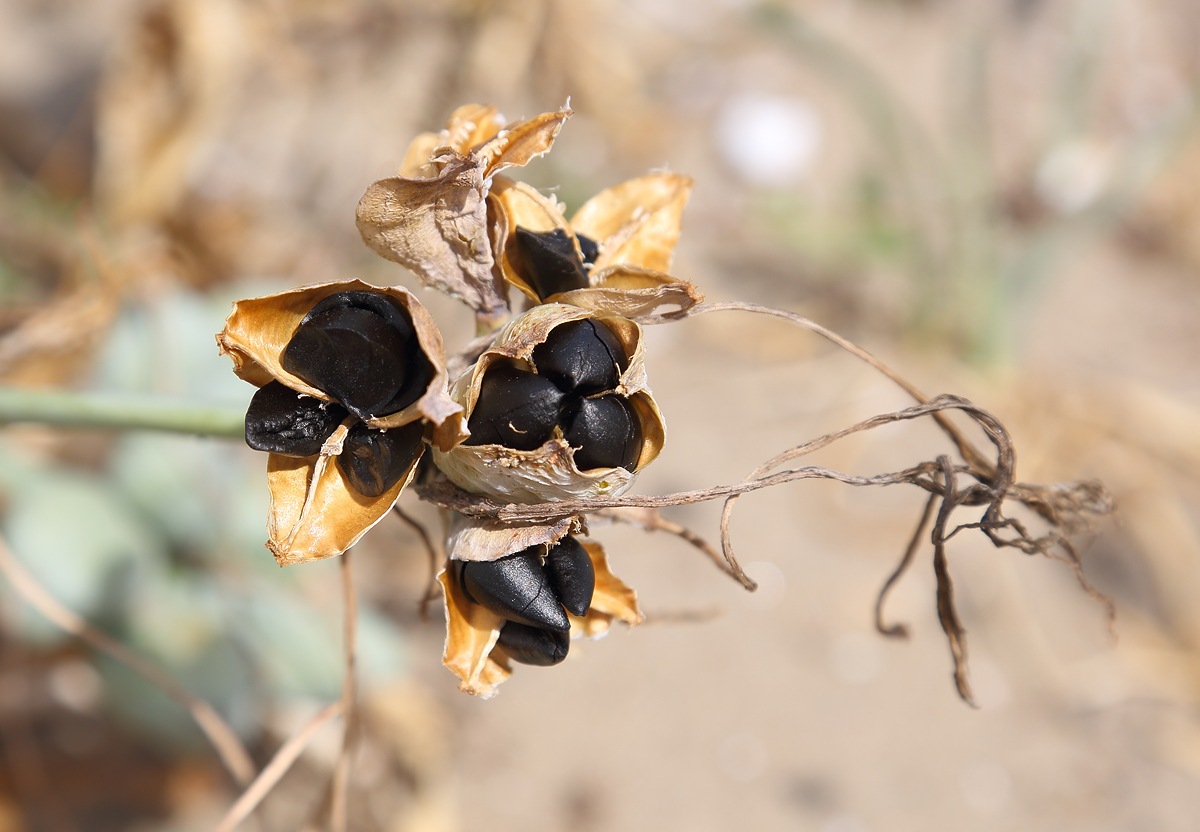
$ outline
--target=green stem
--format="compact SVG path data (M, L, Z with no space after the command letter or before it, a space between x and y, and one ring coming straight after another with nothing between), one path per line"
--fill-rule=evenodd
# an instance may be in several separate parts
M81 392L60 390L34 389L0 386L0 423L30 422L71 427L154 430L233 438L241 438L244 434L244 409L217 404L126 393Z

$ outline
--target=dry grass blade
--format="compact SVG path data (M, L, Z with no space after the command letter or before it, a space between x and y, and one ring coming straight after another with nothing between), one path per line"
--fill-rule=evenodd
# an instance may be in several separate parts
M679 537L703 553L722 571L731 577L737 578L736 574L717 550L702 537L686 527L662 517L655 509L607 509L594 512L596 516L631 525L653 532L662 531Z
M345 832L347 823L347 802L352 756L358 728L357 709L356 648L357 598L352 573L351 549L342 555L341 566L344 612L343 628L346 663L342 697L342 707L345 714L343 744L334 772L330 813L330 827L333 832Z
M913 535L899 564L887 579L879 592L875 608L875 624L877 631L890 637L907 638L909 634L907 626L901 623L886 625L883 619L883 608L886 598L894 584L897 583L912 563L926 527L933 514L933 510L938 495L930 495Z
M334 702L322 710L303 728L286 741L261 773L234 804L216 828L216 832L231 832L250 814L275 786L299 756L320 728L328 721L342 712L343 702Z
M122 663L165 692L191 713L192 717L211 742L222 761L238 785L245 786L254 779L256 768L238 736L212 706L192 694L152 663L103 633L91 627L88 623L54 599L16 559L4 540L0 537L0 569L25 600L55 625Z
M956 486L955 471L948 457L942 456L938 460L941 470L943 489L939 508L932 532L938 618L950 644L954 665L954 679L957 690L962 699L973 707L977 707L969 683L967 673L967 645L965 631L958 616L953 595L953 584L949 574L945 548L946 541L954 532L947 536L946 529L949 518L958 504L960 498Z

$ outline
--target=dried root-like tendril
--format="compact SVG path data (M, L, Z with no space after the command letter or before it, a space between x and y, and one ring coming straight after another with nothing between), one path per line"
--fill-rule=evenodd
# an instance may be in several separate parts
M1112 602L1087 582L1070 535L1087 530L1093 518L1113 511L1113 502L1101 483L1087 482L1047 485L1015 482L1015 451L1007 431L995 417L961 397L946 395L930 398L864 350L818 324L794 313L743 303L698 305L671 313L634 318L641 324L663 323L715 311L745 311L779 317L820 334L885 375L920 402L913 407L879 415L789 449L761 465L740 483L658 496L607 496L519 505L499 503L488 497L468 494L443 479L425 483L416 489L421 498L469 517L508 523L545 523L597 512L625 522L672 531L705 551L715 553L706 543L656 521L658 508L717 499L725 499L720 526L723 569L752 592L757 586L743 571L734 554L729 526L733 507L741 494L801 479L830 479L856 486L910 484L931 494L916 530L899 565L881 589L875 611L876 627L884 634L903 637L908 631L903 625L884 625L883 606L887 594L915 559L923 533L937 509L932 533L939 619L951 647L956 688L966 703L974 704L968 680L966 635L955 606L945 543L962 529L980 529L997 548L1010 548L1067 562L1086 592L1113 613ZM954 465L946 455L899 472L857 477L817 466L775 469L853 434L926 416L933 418L955 446L964 464ZM996 451L993 459L976 448L947 416L948 410L958 410L980 426ZM1004 515L1004 504L1011 500L1027 507L1051 526L1047 533L1035 537L1021 521ZM977 522L950 526L955 509L981 505L985 512ZM635 509L650 510L643 518L628 512ZM960 487L962 477L971 481Z

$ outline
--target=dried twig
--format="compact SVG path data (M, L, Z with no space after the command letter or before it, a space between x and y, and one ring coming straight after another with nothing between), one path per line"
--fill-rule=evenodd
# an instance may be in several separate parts
M594 512L593 516L609 519L613 521L636 526L652 532L662 531L679 537L702 552L722 571L731 577L738 578L717 550L703 538L683 525L667 520L656 509L628 509L604 509Z
M125 665L159 688L190 712L194 720L210 741L224 764L238 785L244 786L254 779L256 768L238 736L210 704L192 694L154 664L103 633L91 627L87 622L53 598L14 556L4 540L0 537L0 569L26 601L57 626Z
M908 638L908 627L901 623L886 625L883 620L883 608L886 598L892 587L908 569L921 542L924 531L933 513L934 506L938 498L936 494L929 497L913 535L899 564L885 582L878 595L875 610L875 624L877 631L890 637Z
M430 573L426 588L419 602L418 610L422 621L429 622L428 608L438 591L436 576L441 563L446 559L438 550L424 525L403 511L398 504L393 506L393 512L404 522L417 533L421 539L428 556Z
M289 769L321 727L332 718L342 713L343 703L339 701L330 704L320 712L303 728L287 740L260 774L232 806L216 829L216 832L230 832L248 816L267 795Z

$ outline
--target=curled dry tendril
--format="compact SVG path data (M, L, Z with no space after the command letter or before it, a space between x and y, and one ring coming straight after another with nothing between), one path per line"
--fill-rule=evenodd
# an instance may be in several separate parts
M956 689L965 702L975 705L968 679L967 637L957 611L947 557L947 542L962 530L979 530L998 548L1013 548L1029 555L1041 555L1068 563L1086 594L1105 606L1111 623L1114 615L1113 601L1092 587L1083 574L1079 554L1070 537L1086 531L1095 517L1112 512L1113 501L1101 483L1091 481L1047 485L1016 482L1015 475L1016 453L1009 433L993 415L962 397L942 394L931 398L866 352L841 336L797 314L747 303L703 304L678 312L640 318L642 324L665 323L716 311L742 311L773 316L818 333L883 373L919 402L915 406L875 416L788 449L763 463L741 482L704 489L649 496L634 495L525 504L503 504L462 491L442 477L419 484L416 490L421 499L468 516L493 519L508 523L540 523L593 513L678 535L712 557L724 571L752 592L757 585L744 571L735 555L730 528L733 507L743 494L803 479L828 479L855 486L913 485L929 494L916 529L900 561L881 588L875 608L875 626L884 636L907 637L906 625L885 623L883 608L888 594L914 561L930 519L938 617L951 649ZM927 417L934 419L954 445L960 462L945 454L900 471L868 476L851 475L820 466L780 467L844 438L887 425ZM724 499L720 525L720 554L695 534L656 515L659 508ZM954 410L976 422L994 448L994 458L977 449L947 415ZM1038 537L1023 522L1004 513L1010 500L1024 506L1044 520L1049 529ZM978 521L952 525L953 514L963 507L984 507Z

